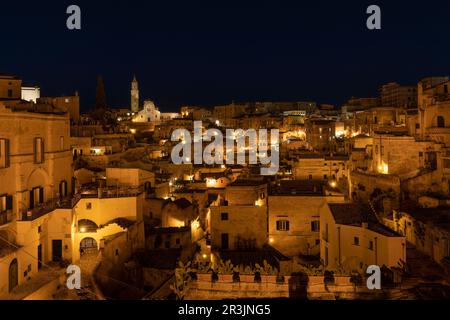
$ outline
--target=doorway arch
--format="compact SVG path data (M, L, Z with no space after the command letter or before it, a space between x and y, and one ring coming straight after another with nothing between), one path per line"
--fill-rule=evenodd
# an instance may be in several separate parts
M82 239L80 243L80 255L82 255L88 253L96 253L98 252L98 248L97 241L93 238L88 237L83 239Z
M9 292L11 292L14 288L18 286L18 263L17 259L13 259L9 267Z

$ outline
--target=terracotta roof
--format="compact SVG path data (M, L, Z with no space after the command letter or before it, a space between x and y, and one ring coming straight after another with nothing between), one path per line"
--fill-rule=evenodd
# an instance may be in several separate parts
M328 205L336 223L338 224L345 225L361 227L363 223L368 223L368 229L375 232L388 237L401 237L401 235L381 224L377 219L369 206L365 205L350 203L344 204L328 204Z

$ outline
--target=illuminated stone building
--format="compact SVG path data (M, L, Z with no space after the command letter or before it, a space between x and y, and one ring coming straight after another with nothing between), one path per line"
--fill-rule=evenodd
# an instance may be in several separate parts
M393 82L391 82L382 86L380 90L381 102L381 106L400 108L406 109L413 108L417 108L417 87L413 86L406 86Z
M281 181L279 186L272 189L268 199L268 228L269 232L268 236L270 245L278 250L284 255L290 257L301 255L310 256L320 254L320 237L319 233L320 223L320 216L319 209L327 203L340 203L345 201L344 195L321 181L292 181Z
M7 183L0 183L0 249L1 255L0 294L7 294L34 274L47 262L71 258L71 225L72 203L70 196L73 191L72 155L69 143L69 115L47 105L26 105L9 108L2 106L0 101L0 180Z
M360 205L347 203L348 204L328 204L320 208L320 224L321 242L320 257L326 267L335 268L341 266L348 270L364 270L369 266L373 265L391 267L397 267L401 266L401 262L406 262L406 239L396 232L391 230L379 222L369 207Z
M226 187L225 198L216 205L212 205L207 220L208 230L211 236L211 244L213 248L221 250L237 250L242 249L249 250L261 248L267 241L267 184L261 181L239 180Z

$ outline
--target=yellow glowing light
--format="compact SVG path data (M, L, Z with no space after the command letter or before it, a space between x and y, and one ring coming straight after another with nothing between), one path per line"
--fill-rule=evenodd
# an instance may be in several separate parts
M130 129L130 131L132 134L136 134L137 130L136 132L136 129Z
M272 238L270 238L269 241L271 244L275 242L276 241Z
M337 184L334 180L333 182L330 183L330 185L332 188L336 188Z
M378 166L378 172L382 174L387 174L389 173L389 169L388 164L387 164L383 162Z
M205 254L203 254L203 259L206 259L207 257L207 255Z
M191 228L193 229L197 229L200 228L200 224L198 220L195 220L197 221L193 221L191 224Z
M81 227L80 230L81 233L85 233L86 232L86 228L85 227Z

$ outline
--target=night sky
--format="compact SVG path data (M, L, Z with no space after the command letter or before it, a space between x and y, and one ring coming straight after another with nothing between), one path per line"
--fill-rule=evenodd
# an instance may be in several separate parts
M129 107L131 78L135 72L139 81L141 99L153 99L162 111L176 110L182 105L215 105L238 101L278 101L313 100L322 103L341 104L351 96L376 96L381 84L391 81L414 85L425 76L450 74L450 0L406 1L402 0L376 1L297 1L293 2L273 1L154 1L150 0L100 1L59 0L55 1L2 1L0 8L0 73L11 73L21 76L25 84L39 84L43 96L71 94L76 90L80 92L83 110L87 110L94 104L97 74L101 74L104 79L108 104L112 107ZM366 8L371 4L379 4L382 10L382 31L371 31L366 28ZM71 31L66 28L66 7L71 4L80 5L82 12L82 31Z

